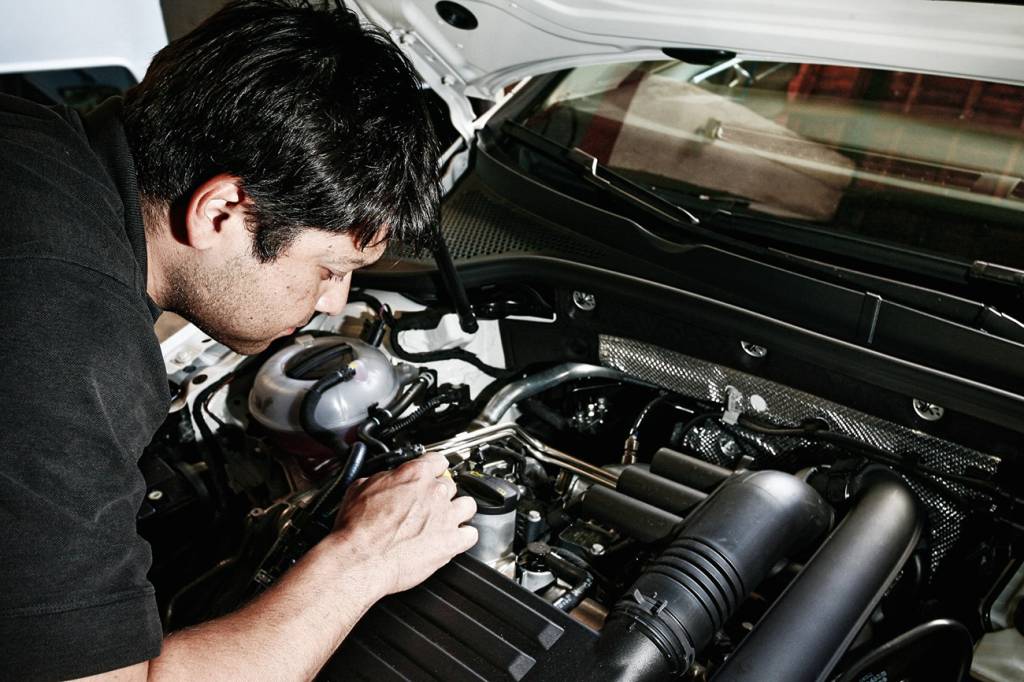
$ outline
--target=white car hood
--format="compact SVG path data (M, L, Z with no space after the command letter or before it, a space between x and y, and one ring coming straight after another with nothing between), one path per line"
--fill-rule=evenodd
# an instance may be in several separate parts
M0 74L110 66L122 66L129 70L137 81L142 79L153 55L167 43L160 3L156 0L38 0L17 3L7 0L0 3Z
M455 124L465 135L473 117L466 97L498 99L504 87L525 77L577 65L663 57L663 48L693 48L729 51L751 60L841 64L949 75L1024 85L1024 7L938 0L862 0L856 3L800 0L460 0L457 4L471 13L478 26L470 30L454 27L442 19L438 7L446 3L418 0L348 0L363 17L386 30L404 50L427 83L449 103Z

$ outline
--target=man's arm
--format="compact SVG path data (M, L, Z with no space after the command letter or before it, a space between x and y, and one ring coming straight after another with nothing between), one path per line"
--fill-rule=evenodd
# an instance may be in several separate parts
M457 554L476 544L476 529L463 525L476 511L472 498L455 498L455 484L443 474L448 466L444 457L431 455L404 465L398 469L356 482L346 497L335 530L283 576L277 584L237 612L168 636L159 658L86 679L92 680L235 679L310 680L367 610L382 596L414 587Z

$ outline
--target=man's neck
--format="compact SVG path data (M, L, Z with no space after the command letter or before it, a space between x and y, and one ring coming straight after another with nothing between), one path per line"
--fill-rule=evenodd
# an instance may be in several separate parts
M146 290L149 297L159 308L166 309L167 304L166 289L168 266L167 260L169 255L165 240L170 238L170 224L165 209L155 207L150 204L145 204L142 213L145 227L147 262L146 277Z

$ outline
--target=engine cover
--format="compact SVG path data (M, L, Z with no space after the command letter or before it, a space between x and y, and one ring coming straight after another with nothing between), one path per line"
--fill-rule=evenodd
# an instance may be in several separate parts
M364 617L317 676L322 680L346 680L361 679L383 682L404 680L489 681L561 681L577 679L593 652L598 635L557 608L471 557L460 555L417 588L383 599Z

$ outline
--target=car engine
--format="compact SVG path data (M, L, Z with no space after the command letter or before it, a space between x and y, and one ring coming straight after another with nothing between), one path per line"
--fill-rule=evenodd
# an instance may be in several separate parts
M511 319L540 330L549 323L541 294L523 289L490 297L494 313L472 337L461 333L451 311L390 291L355 291L343 315L320 318L259 356L241 358L189 327L164 343L168 373L176 398L168 420L140 462L150 490L138 526L154 548L153 580L168 631L231 611L270 585L329 530L348 483L431 452L445 455L461 493L476 498L479 543L417 588L385 599L372 609L320 673L321 679L443 680L960 680L971 664L974 645L986 632L1021 624L1020 500L997 483L1006 466L1000 458L763 378L756 369L769 350L744 341L747 372L619 334L597 334L592 361L518 362L510 349L519 337L500 326ZM578 291L569 299L579 314L594 302Z

